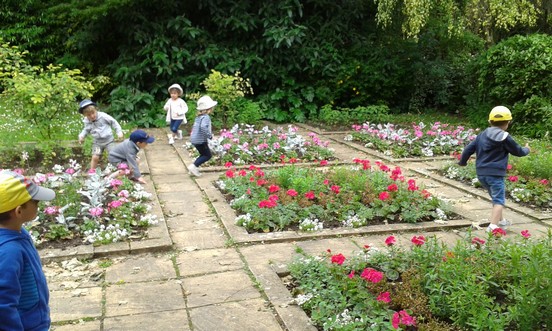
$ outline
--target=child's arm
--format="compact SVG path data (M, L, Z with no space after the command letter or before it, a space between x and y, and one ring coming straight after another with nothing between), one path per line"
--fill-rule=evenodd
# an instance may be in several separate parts
M185 116L188 111L188 107L186 102L182 99L180 99L180 104L181 110L184 116L183 121L183 123L187 124L187 120L186 116Z
M79 143L81 143L82 144L87 135L90 133L90 128L85 122L83 130L79 133L78 139Z
M116 119L111 116L107 114L106 113L106 117L111 128L115 129L116 133L118 138L121 139L123 138L123 133L122 128Z
M19 286L19 276L23 271L23 261L20 261L21 252L17 249L8 243L5 243L2 248L0 263L0 293L3 293L0 296L0 330L23 330L21 318L18 312L17 307L21 294L21 289Z
M461 166L466 166L467 164L467 162L471 155L475 152L476 148L477 137L476 139L469 143L464 149L459 160L458 165Z

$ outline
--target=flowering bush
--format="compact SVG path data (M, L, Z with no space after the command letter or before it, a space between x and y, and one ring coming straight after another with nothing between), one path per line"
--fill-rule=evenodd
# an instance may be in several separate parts
M45 207L40 209L37 219L25 225L29 231L37 245L52 241L63 239L81 239L83 243L96 244L102 244L127 240L131 234L139 234L140 230L157 223L156 216L148 213L151 207L148 202L151 198L151 194L143 190L142 186L129 180L125 177L121 179L110 178L106 175L110 173L115 169L108 167L106 173L92 172L86 177L81 176L81 166L75 160L70 160L70 165L66 167L59 165L54 166L53 171L45 174L37 173L30 178L40 185L53 189L56 193L56 199L44 203ZM23 169L15 169L19 174L25 174Z
M545 209L552 208L552 185L549 179L545 178L536 178L531 174L522 174L514 165L509 164L507 170L508 175L505 179L506 193L513 201L534 207ZM475 162L470 162L467 166L461 167L456 164L450 163L445 164L442 169L442 173L445 177L463 182L475 187L481 187L476 175Z
M214 157L209 161L218 165L223 165L228 162L238 165L268 163L288 163L307 162L333 159L333 150L328 148L329 142L323 141L314 133L309 133L307 138L297 133L297 127L289 125L286 131L282 126L272 130L266 126L259 130L251 125L235 125L231 130L222 130L219 136L208 141ZM192 156L198 156L196 149L188 142L185 146Z
M324 171L292 165L273 170L265 171L256 166L251 166L247 169L234 169L230 163L225 174L216 184L226 194L233 209L239 214L235 223L252 231L275 231L294 228L307 231L339 226L356 227L372 224L407 222L411 223L438 219L445 220L447 207L443 202L416 184L414 179L405 179L399 166L392 169L378 161L373 164L368 160L355 159L356 166L350 167L322 168ZM320 161L321 167L326 163Z
M379 249L370 244L349 256L334 253L329 249L321 256L311 256L304 254L289 265L291 280L289 285L296 302L306 311L315 326L322 330L460 330L543 330L552 325L552 289L550 285L552 270L552 233L540 240L533 240L525 229L512 240L498 233L488 234L486 239L469 236L467 241L460 241L452 249L438 242L435 237L412 236L410 249L398 248L392 235L387 238L384 249Z
M448 155L452 153L461 151L464 146L476 137L476 130L470 129L466 129L462 126L453 126L446 124L436 122L429 126L422 122L418 124L413 124L411 128L402 128L394 124L376 124L366 123L362 125L353 125L354 132L345 139L361 142L367 147L376 149L384 153L389 156L397 157L425 156Z

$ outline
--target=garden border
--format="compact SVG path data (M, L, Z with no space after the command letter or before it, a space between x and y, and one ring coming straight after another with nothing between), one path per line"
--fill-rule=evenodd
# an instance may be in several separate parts
M158 221L156 225L149 227L147 231L148 237L140 240L132 241L119 242L96 246L91 244L87 245L80 245L63 249L55 249L47 248L39 249L39 253L43 264L55 261L59 261L73 258L82 259L86 259L110 256L116 256L149 252L156 252L169 250L173 248L166 221L153 183L150 177L144 188L147 192L152 193L152 200L150 201L152 208L150 213L156 216ZM140 154L139 166L143 175L150 175L146 154L142 152Z

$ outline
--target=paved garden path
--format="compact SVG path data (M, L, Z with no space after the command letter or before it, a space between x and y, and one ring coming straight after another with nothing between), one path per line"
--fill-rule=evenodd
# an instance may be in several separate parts
M426 185L430 192L450 202L464 219L441 224L436 223L409 225L380 226L358 230L327 230L311 235L289 232L274 234L248 234L233 224L233 214L212 183L223 170L207 171L199 178L190 178L185 167L192 161L179 140L174 146L167 145L164 130L153 130L158 140L146 150L141 164L146 169L147 189L156 195L159 203L156 212L162 221L151 232L151 240L138 243L124 243L98 248L82 247L64 255L60 252L42 251L51 294L53 330L146 330L247 331L314 330L305 314L293 302L281 279L286 273L286 265L294 258L297 246L309 253L318 254L330 249L336 253L350 254L365 244L383 246L384 239L391 234L396 236L400 245L409 245L412 235L436 236L445 243L452 245L471 231L480 236L485 236L484 230L472 228L472 223L484 225L491 205L481 192L447 181L434 173L443 160L392 160L379 153L343 142L343 133L319 133L331 141L341 162L349 162L356 157L382 161L408 170L407 175ZM507 232L513 235L527 228L534 236L543 236L552 226L551 215L539 214L529 209L514 206L505 213L515 223Z

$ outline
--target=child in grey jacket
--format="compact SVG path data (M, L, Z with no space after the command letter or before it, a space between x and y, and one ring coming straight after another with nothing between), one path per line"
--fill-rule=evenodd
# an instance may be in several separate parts
M92 150L92 155L89 172L94 172L97 167L103 153L105 151L109 152L115 145L113 133L113 129L115 129L118 139L122 140L123 136L122 128L119 123L111 116L103 112L98 111L97 104L89 99L85 99L79 103L79 111L84 117L83 121L84 127L78 137L78 141L82 144L87 135L91 135L93 139Z
M212 131L210 115L217 103L218 102L213 100L208 96L202 96L197 102L197 108L198 114L196 117L193 125L190 139L192 144L196 148L200 155L194 162L187 167L190 173L196 177L201 175L198 168L202 164L211 159L212 155L207 141L212 138Z
M136 130L131 133L130 138L117 145L109 152L108 161L113 165L117 167L123 162L131 168L131 174L128 174L130 178L142 184L146 183L142 176L137 163L137 154L140 149L145 149L147 145L153 143L155 139L142 130ZM120 169L111 176L120 176L125 175L125 170Z

